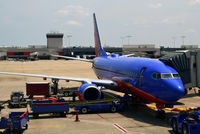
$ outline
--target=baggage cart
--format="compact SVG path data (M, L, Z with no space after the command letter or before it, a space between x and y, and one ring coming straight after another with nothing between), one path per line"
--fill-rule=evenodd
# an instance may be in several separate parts
M39 114L44 114L51 113L58 114L62 117L65 117L69 110L69 106L68 101L67 103L64 99L52 98L47 98L49 99L39 100L33 100L29 102L32 112L33 116L33 118L38 118Z

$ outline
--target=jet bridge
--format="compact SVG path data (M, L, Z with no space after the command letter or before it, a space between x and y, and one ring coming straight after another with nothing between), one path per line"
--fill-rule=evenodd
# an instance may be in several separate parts
M161 61L167 65L168 65L174 68L180 75L183 82L185 88L200 87L200 50L192 50L192 51L187 50L185 51L179 51L172 53L168 54L164 56L159 59Z

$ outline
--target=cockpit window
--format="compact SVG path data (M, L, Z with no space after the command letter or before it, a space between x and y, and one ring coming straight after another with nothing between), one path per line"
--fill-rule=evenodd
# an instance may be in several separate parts
M172 74L171 73L167 73L165 74L161 74L161 78L165 79L166 78L173 78Z
M152 77L157 80L160 79L169 79L176 78L180 78L180 77L178 73L154 73L153 72Z
M177 73L173 73L173 77L176 78L180 78L180 75Z

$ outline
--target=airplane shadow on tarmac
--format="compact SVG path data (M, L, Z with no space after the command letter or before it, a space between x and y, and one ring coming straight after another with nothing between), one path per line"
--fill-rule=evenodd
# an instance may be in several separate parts
M169 113L168 111L166 114L166 118L164 119L160 119L156 117L156 111L148 107L143 105L138 104L136 105L131 105L127 108L120 112L119 113L126 117L134 119L134 120L142 122L147 123L153 126L159 126L166 127L170 129L171 129L169 121L172 116L176 114L171 112ZM113 96L117 96L113 93L108 92L110 93L108 94L112 94ZM141 127L143 127L142 125Z
M136 106L131 106L131 108L129 108L122 112L118 112L121 114L126 117L131 118L133 118L135 120L146 123L157 126L170 127L169 124L168 118L164 119L160 119L156 117L156 111L153 110L147 107L139 106L138 105L136 109Z

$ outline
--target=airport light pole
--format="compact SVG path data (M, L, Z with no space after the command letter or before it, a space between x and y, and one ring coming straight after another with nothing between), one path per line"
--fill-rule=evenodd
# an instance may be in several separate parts
M120 37L120 38L122 41L122 47L124 42L125 37Z
M187 37L183 35L182 37L181 35L182 41L182 45L184 45L184 39Z
M130 38L134 36L128 35L126 37L128 42L128 46L129 44Z
M70 38L73 36L71 35L67 35L68 42L69 48L70 46Z
M174 49L175 47L175 43L176 45L175 41L176 43L176 37L174 36L172 37L173 41Z

